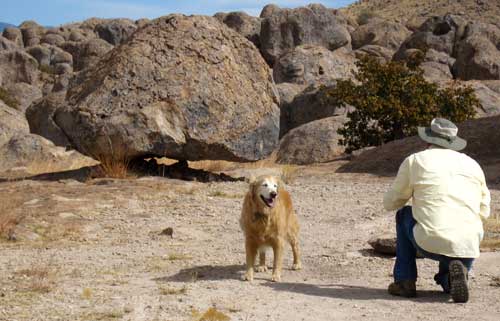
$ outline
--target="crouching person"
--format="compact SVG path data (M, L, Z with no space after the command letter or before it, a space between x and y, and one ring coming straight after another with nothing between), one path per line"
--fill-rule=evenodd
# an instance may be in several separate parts
M416 260L417 252L423 256L439 262L439 270L434 279L446 293L450 293L454 302L467 302L469 297L468 274L475 258L479 257L479 246L483 236L483 228L481 219L489 216L490 194L485 182L484 173L476 161L462 153L457 152L466 147L466 141L457 136L458 128L448 120L437 118L432 121L429 128L418 128L419 137L429 144L426 150L413 154L406 158L400 167L396 178L391 188L384 196L384 207L388 210L398 210L396 216L397 244L394 271L394 282L389 285L388 292L393 295L407 297L416 297L416 285L417 273ZM411 199L412 206L404 206Z

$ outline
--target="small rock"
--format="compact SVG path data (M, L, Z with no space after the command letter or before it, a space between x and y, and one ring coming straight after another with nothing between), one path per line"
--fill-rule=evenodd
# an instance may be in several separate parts
M160 235L164 235L169 236L172 238L173 238L173 229L172 227L168 227L161 231Z
M368 242L373 248L375 252L386 255L390 255L395 256L396 254L396 237L392 236L389 236L385 235L387 236L382 236L373 238L368 241Z

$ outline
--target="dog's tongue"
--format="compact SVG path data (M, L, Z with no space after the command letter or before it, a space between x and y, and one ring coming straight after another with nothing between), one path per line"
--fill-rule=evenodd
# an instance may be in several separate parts
M274 207L276 198L269 198L271 199L267 199L266 202L269 207Z

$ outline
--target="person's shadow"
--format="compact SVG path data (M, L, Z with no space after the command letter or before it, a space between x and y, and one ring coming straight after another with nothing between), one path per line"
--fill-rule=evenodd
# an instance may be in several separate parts
M408 300L407 298L391 296L385 288L374 288L343 284L330 284L320 285L304 283L278 282L266 282L255 284L255 286L266 286L277 291L284 291L297 293L305 295L342 299L347 300ZM208 265L198 266L182 269L174 275L153 279L158 282L193 282L199 280L211 281L226 280L234 280L240 282L245 266L240 264L235 264L231 265L220 266ZM417 297L409 300L421 302L447 302L447 295L440 291L417 291ZM257 274L256 280L260 279Z
M335 284L319 285L303 283L278 283L268 282L262 285L264 285L278 291L284 291L293 292L306 295L343 299L348 300L409 300L406 298L398 297L390 295L386 289L366 287L342 284ZM410 298L410 300L421 302L440 302L447 301L447 295L440 291L417 291L417 298Z

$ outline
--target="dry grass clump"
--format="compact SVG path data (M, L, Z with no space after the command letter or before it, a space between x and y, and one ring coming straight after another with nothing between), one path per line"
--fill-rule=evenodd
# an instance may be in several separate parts
M209 193L208 196L211 197L227 198L231 199L236 198L234 199L239 199L244 197L245 196L241 194L237 194L227 193L223 191L217 190Z
M137 176L132 173L131 166L131 162L129 158L125 157L115 157L99 156L95 158L100 162L99 170L100 168L100 173L97 173L97 176L102 176L108 178L124 179L129 178L133 178Z
M188 260L192 259L192 257L188 255L180 253L173 253L168 255L167 260L171 261Z
M193 320L198 321L229 321L230 317L223 313L219 311L215 308L212 307L202 314L199 312L195 310L192 311L193 319Z
M484 230L487 233L486 236L481 243L481 248L484 249L496 250L500 250L500 220L497 216L496 218L491 217L488 219L483 221ZM493 234L493 237L487 236Z
M187 293L187 289L185 286L181 288L165 287L161 286L159 289L161 295L180 295L185 294Z
M13 274L21 279L19 284L22 290L32 292L43 293L47 293L51 291L55 286L55 277L57 273L56 269L49 265L37 265L27 269L19 270Z
M298 167L297 166L289 165L284 165L281 170L281 175L282 179L286 184L290 184L293 183L293 182L297 176L298 171Z
M0 239L11 240L15 227L24 219L26 215L21 212L22 200L18 197L14 197L10 194L6 194L2 197L0 197Z

